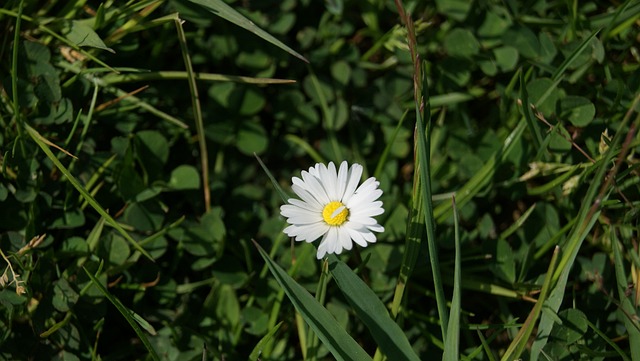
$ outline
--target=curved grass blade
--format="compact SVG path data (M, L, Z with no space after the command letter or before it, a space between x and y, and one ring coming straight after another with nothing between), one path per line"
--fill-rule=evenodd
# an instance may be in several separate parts
M281 286L291 302L322 342L337 360L370 361L372 359L352 337L342 328L325 307L324 307L305 289L301 286L270 258L266 252L254 241L253 241L260 254L265 261L275 279Z
M148 351L153 360L160 360L160 359L144 333L135 318L143 319L141 317L130 310L123 305L120 300L113 296L108 291L93 274L83 267L83 269L92 282L103 294L118 310L128 322Z
M188 0L189 2L203 6L205 8L213 14L222 18L253 33L268 42L278 47L308 64L308 60L298 53L268 33L257 26L238 12L221 0Z
M270 329L269 331L256 345L249 356L249 361L257 361L261 353L263 348L266 344L270 343L274 336L281 326L283 322L279 322L276 326Z
M501 360L505 361L518 359L529 341L529 338L532 334L543 307L552 285L552 278L556 265L559 253L559 247L556 247L553 254L548 270L546 274L538 300L514 339L503 356Z
M399 326L390 316L385 306L371 289L345 264L337 259L336 255L329 255L329 268L344 296L375 339L379 349L387 356L389 360L420 360L413 350L406 336Z
M575 49L573 53L565 59L561 65L555 70L552 76L553 81L559 80L562 75L573 61L588 47L591 41L599 32L599 30L594 32L581 43L579 47Z
M154 261L150 254L139 245L106 211L81 184L58 159L49 148L50 142L27 124L25 122L25 128L31 137L53 163L65 176L74 187L90 205L138 251L152 261Z

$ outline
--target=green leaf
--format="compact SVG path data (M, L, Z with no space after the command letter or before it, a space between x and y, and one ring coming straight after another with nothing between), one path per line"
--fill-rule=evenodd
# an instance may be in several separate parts
M185 165L183 164L174 169L171 173L169 181L168 186L174 190L181 190L200 189L200 176L196 168L190 165Z
M198 4L204 7L213 14L222 18L251 32L255 34L266 41L271 43L303 61L308 63L308 61L301 55L274 37L258 27L251 21L246 18L221 0L186 0L192 3Z
M56 310L61 312L65 312L69 311L78 300L80 295L76 292L65 278L62 278L55 282L54 289L54 293L52 303Z
M447 34L443 40L444 42L444 47L450 56L471 57L478 54L480 49L480 44L471 31L459 28L456 28Z
M584 127L591 123L594 118L596 110L594 104L587 98L579 96L568 96L560 100L561 118L569 120L575 127Z
M364 323L371 334L376 341L377 345L390 360L420 360L413 350L406 336L399 326L390 316L385 306L371 289L345 264L337 259L334 255L329 255L329 268L344 296L355 311L359 319Z
M567 346L579 340L583 339L588 328L585 314L579 310L574 308L570 308L560 312L558 316L562 321L561 325L556 325L549 336L556 342L559 342Z
M546 78L540 78L527 82L526 89L529 95L529 102L535 105L538 110L547 116L555 112L556 103L559 99L561 95L557 87L557 85L552 79Z
M311 294L288 275L281 267L277 265L261 247L254 240L254 243L269 269L274 277L280 285L296 309L302 316L307 323L313 330L322 342L337 360L351 360L356 361L363 360L371 360L371 358L345 330L340 326L327 309L322 306Z
M530 28L519 25L514 25L506 31L503 34L502 38L504 45L510 46L516 48L521 56L528 58L535 58L539 56L541 49L540 43L534 32Z
M246 121L242 123L238 132L237 135L236 145L241 152L247 155L263 153L267 148L269 142L267 134L264 128L258 123Z
M71 42L81 47L86 46L108 51L108 52L115 53L114 50L106 46L106 45L95 31L91 28L79 21L73 21L67 27L64 31L66 38Z

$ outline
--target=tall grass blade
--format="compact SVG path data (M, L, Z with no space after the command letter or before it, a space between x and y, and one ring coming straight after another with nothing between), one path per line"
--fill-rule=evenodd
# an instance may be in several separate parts
M337 322L325 307L324 307L305 289L300 285L269 257L267 253L254 241L256 247L268 266L273 276L283 289L289 299L297 310L316 334L322 342L337 360L342 360L367 361L372 359L362 348Z
M556 247L553 254L549 267L545 276L539 298L516 336L511 343L505 352L501 360L506 361L515 360L519 358L529 341L529 339L535 328L536 322L540 316L541 311L552 286L552 278L556 265L559 253L559 247Z
M186 37L183 29L181 21L176 14L174 20L178 34L178 38L187 74L187 78L191 95L192 105L196 130L200 153L200 161L203 193L205 209L205 213L210 211L211 207L211 198L209 182L209 166L207 145L204 130L203 118L198 90L186 41Z
M420 360L413 350L405 334L395 321L391 318L385 306L374 292L345 264L338 260L336 256L332 255L329 258L329 269L344 296L355 311L359 318L365 325L375 340L377 345L388 358L390 360Z
M416 103L416 115L417 145L418 152L416 168L420 176L420 187L419 195L422 199L422 203L424 214L424 221L427 237L427 242L429 253L429 262L431 266L439 318L441 323L441 327L443 339L446 339L446 326L448 323L448 315L442 282L438 254L438 249L435 237L435 223L432 199L430 171L430 153L427 143L430 133L430 111L425 111L425 116L428 117L427 121L426 130L420 110L419 100L417 98ZM423 97L428 100L427 86L423 86ZM423 80L426 83L426 74Z

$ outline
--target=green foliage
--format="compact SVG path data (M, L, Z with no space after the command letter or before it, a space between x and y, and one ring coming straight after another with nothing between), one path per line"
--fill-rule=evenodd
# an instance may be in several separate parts
M637 46L640 3L630 0L624 2L410 1L316 1L158 0L79 2L9 0L0 5L0 182L0 360L150 360L234 360L431 359L500 360L639 359L640 258L637 249L640 190L638 178L640 70ZM290 179L317 162L345 160L363 164L365 176L379 179L385 211L378 219L385 229L375 244L317 262L313 244L289 244L278 208L290 197Z

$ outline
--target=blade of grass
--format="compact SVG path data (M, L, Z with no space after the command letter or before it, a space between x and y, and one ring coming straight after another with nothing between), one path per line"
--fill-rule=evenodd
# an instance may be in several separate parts
M432 194L430 160L430 149L427 143L430 139L431 131L431 115L426 68L426 63L420 60L413 21L410 15L406 13L400 0L396 0L395 3L401 18L406 27L409 48L414 66L413 72L414 98L416 121L414 136L417 143L417 163L414 170L420 174L420 192L419 196L423 198L422 204L424 209L425 224L429 254L429 260L431 267L437 306L443 340L447 339L448 312L444 293L435 237L435 221L432 200Z
M304 150L315 162L322 163L327 163L323 156L318 153L310 144L301 138L295 135L291 134L284 135L286 140L298 146Z
M138 337L142 342L148 351L153 360L160 360L160 359L145 334L142 330L136 319L141 317L124 306L119 299L110 294L108 291L93 274L83 267L83 269L92 282L101 292L118 310L130 325Z
M188 0L188 1L202 6L213 14L222 18L253 33L264 40L278 47L299 59L307 63L310 63L307 59L268 33L261 29L252 22L221 0Z
M379 179L380 175L388 157L389 153L400 130L401 129L405 119L409 112L408 108L403 114L399 120L397 125L391 137L388 141L380 157L373 175L375 178Z
M587 319L585 320L589 328L592 330L610 346L614 349L618 356L624 361L633 361L617 344L601 331L600 331L598 327L592 323Z
M189 74L185 71L149 71L141 72L122 74L109 74L102 78L104 84L110 85L123 83L138 82L154 80L183 80L188 78ZM196 81L217 82L231 82L262 85L271 84L292 84L297 82L295 80L267 78L259 78L210 73L198 73L194 72L193 76Z
M618 295L621 309L624 315L623 320L629 339L630 354L633 361L640 361L640 330L638 322L638 311L626 293L628 283L626 274L624 268L624 263L620 248L621 246L615 231L615 227L611 227L610 233L614 257L614 263Z
M271 181L276 191L284 203L287 203L288 199L291 198L282 188L275 178L263 162L259 156L255 153L254 154L255 158L256 158L260 165L267 175Z
M274 336L280 328L282 326L282 322L280 322L277 324L268 331L266 335L261 338L261 339L256 345L248 357L250 361L257 361L261 355L263 347L267 344L270 343Z
M330 275L328 271L328 263L325 259L322 263L322 268L320 278L317 285L315 297L316 299L321 305L325 303L325 299L327 291L327 286L330 279ZM305 360L312 361L316 361L318 358L318 353L319 339L317 335L313 332L310 329L306 336L306 351L303 351L303 355Z
M18 95L18 55L20 35L22 15L24 3L24 0L20 0L18 12L16 15L16 23L14 32L13 47L12 52L11 81L13 100L14 115L19 139L23 139L23 131L24 125L21 116L20 105Z
M50 150L48 144L52 144L50 142L27 124L25 124L27 132L59 170L64 174L66 178L76 189L89 204L113 227L139 252L152 261L154 261L150 254L145 250L116 222L67 169Z
M98 73L97 69L91 69L94 71L86 71L78 66L79 65L61 61L56 63L57 66L63 69L85 77L92 82L95 80L98 85L103 87L105 91L115 95L118 97L122 97L124 101L130 102L156 116L182 128L187 130L189 127L185 123L174 117L160 110L138 98L120 89L103 82L101 78L93 75L93 73Z
M552 80L555 81L559 80L564 73L572 62L574 62L577 57L589 46L591 41L599 32L599 30L594 32L588 37L568 56L554 72L552 76Z
M445 340L443 360L448 361L455 361L459 360L459 344L460 324L461 302L461 287L462 279L460 239L459 230L459 218L454 196L452 199L452 205L454 220L454 232L455 254L454 279L452 300L451 305L449 322L447 328L447 337Z
M272 274L296 309L318 336L325 346L337 360L371 360L370 356L356 342L337 322L329 312L315 298L284 271L281 267L277 265L257 243L253 241L260 254L268 266Z
M420 188L420 179L417 172L414 174L413 201L407 225L407 232L403 257L391 307L391 316L398 321L402 321L398 317L408 281L415 267L420 250L424 233L425 232L423 198L419 196Z
M209 212L211 208L211 196L210 192L208 151L204 131L203 118L200 104L200 100L191 61L189 54L184 31L181 20L176 13L174 19L181 51L187 74L187 78L191 94L192 106L194 114L194 119L196 126L196 133L198 141L200 153L200 161L203 193L205 208L205 213Z
M526 88L525 73L526 72L520 71L520 101L522 102L522 106L519 108L522 110L525 120L530 132L533 134L533 142L536 150L540 151L542 142L542 135L540 129L534 119L533 113L530 106L528 106L529 102L528 92ZM529 73L527 71L527 76Z
M334 255L329 255L329 269L344 296L355 311L359 318L365 325L375 340L377 345L390 360L420 360L413 350L406 336L400 327L394 321L390 316L385 306L378 297L347 265L342 262Z
M509 361L518 359L527 345L530 337L534 330L546 299L552 286L552 278L556 265L559 253L559 247L556 247L553 254L548 270L545 276L539 297L536 303L515 338L514 338L501 359L503 361Z

